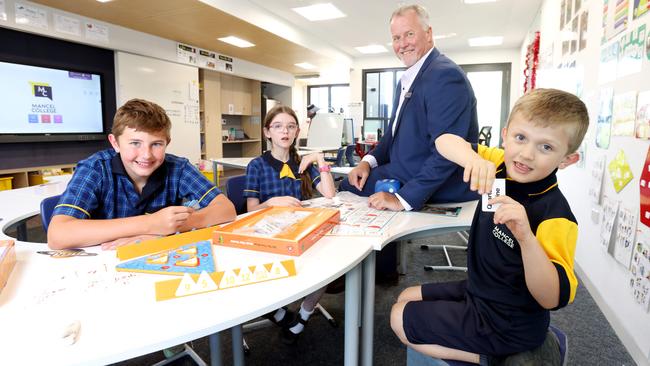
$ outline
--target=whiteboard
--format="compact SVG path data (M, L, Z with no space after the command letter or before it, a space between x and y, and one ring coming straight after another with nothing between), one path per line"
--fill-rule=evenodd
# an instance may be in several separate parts
M330 113L319 113L311 120L307 143L306 147L337 147L341 146L344 123L344 118L342 114Z
M200 137L199 108L198 68L122 52L116 52L116 77L118 98L117 103L119 107L132 98L139 98L155 102L165 109L172 123L171 136L171 143L167 149L168 153L187 158L191 162L198 162L201 154Z

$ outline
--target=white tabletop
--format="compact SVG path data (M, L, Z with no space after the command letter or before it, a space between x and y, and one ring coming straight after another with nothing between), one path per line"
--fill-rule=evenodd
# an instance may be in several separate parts
M255 158L249 157L243 157L241 158L222 158L212 159L213 163L221 164L225 167L244 169L246 169L247 165ZM346 176L354 167L339 167L331 166L331 173L336 176Z

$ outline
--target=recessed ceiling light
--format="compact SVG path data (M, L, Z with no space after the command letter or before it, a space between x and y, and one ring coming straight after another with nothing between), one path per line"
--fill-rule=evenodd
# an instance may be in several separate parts
M446 34L434 35L433 38L434 40L438 40L443 39L454 37L458 34L456 33L448 33Z
M113 0L95 0L101 3L106 3L111 1Z
M301 62L303 63L298 63L294 64L294 65L307 70L311 70L316 69L316 66L312 65L312 64L305 62Z
M234 36L229 36L227 37L217 38L221 41L241 48L246 48L255 46L256 45L247 41Z
M479 47L492 46L501 45L503 42L503 37L501 36L494 36L492 37L477 37L468 39L469 46L472 47Z
M477 4L482 3L495 2L498 0L461 0L466 4Z
M292 8L292 10L296 12L311 21L317 21L333 19L344 17L347 16L343 13L331 3L322 3L320 4L316 4L309 6Z
M384 53L389 51L383 46L374 44L376 45L369 45L365 46L355 47L356 50L363 54L371 54Z

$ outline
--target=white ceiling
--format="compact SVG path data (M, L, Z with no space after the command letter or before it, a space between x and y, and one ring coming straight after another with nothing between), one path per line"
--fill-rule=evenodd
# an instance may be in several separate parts
M364 0L249 0L248 2L275 15L310 36L318 39L354 59L366 57L353 48L374 43L384 45L392 53L391 47L387 45L390 41L389 18L393 10L405 2L392 0ZM542 0L500 0L496 2L471 5L464 4L461 0L422 0L418 2L427 8L434 35L457 33L455 37L437 40L436 45L445 52L456 52L469 50L467 38L482 36L504 36L503 45L485 49L506 49L519 48L526 34L538 13ZM348 16L342 18L324 21L310 22L295 12L291 8L329 1ZM266 29L273 33L274 29Z

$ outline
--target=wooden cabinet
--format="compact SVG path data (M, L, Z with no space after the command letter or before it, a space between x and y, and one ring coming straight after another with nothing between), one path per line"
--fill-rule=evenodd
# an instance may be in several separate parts
M251 80L207 70L201 69L199 74L200 82L200 102L202 159L212 159L226 156L245 157L254 157L261 154L261 85L259 81ZM226 119L236 122L233 128L242 129L247 138L227 141L221 137L228 132L224 128L228 128L221 123Z
M10 182L12 189L21 188L42 184L47 178L43 173L50 173L50 171L56 171L55 175L60 173L67 174L71 174L76 164L64 164L62 165L48 166L25 168L10 169L0 170L0 179L5 178L12 178L10 179L3 179L3 182ZM3 183L3 189L5 186Z

